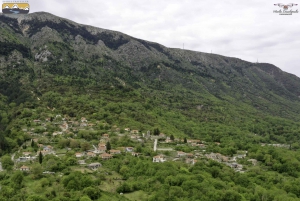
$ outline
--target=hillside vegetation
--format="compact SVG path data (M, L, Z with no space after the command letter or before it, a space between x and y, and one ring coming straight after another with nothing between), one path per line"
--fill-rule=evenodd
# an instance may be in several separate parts
M299 178L299 143L300 81L298 77L282 71L272 64L247 62L237 58L165 47L159 44L134 38L122 33L79 24L44 12L25 15L0 15L0 157L5 171L0 172L0 200L58 200L128 200L300 200ZM74 155L76 151L87 151L99 143L101 136L107 132L112 136L109 141L113 148L130 146L143 155L136 158L125 152L109 161L103 161L97 157L89 161L103 163L103 169L95 171L77 167L77 161ZM247 156L238 162L246 166L244 173L240 173L221 163L206 158L204 153L194 165L186 164L184 160L153 163L151 158L160 153L172 158L175 150L189 152L219 153L225 156L233 157L241 151L247 151ZM57 159L44 157L44 162L33 161L26 163L35 170L54 171L55 175L44 175L36 171L25 173L17 171L21 163L10 163L11 155L20 153L24 151L37 152L41 147L29 146L33 138L40 144L49 144L63 154ZM137 130L139 135L145 134L149 131L151 135L162 133L177 140L168 145L173 151L153 151L153 141L143 138L143 143L132 140L130 133L126 133L125 128ZM80 121L84 116L91 125L91 129L74 127L63 131L61 127L67 121ZM184 139L199 139L206 147L205 151L183 143ZM256 159L259 165L252 165L247 159ZM55 137L51 133L62 131L64 135ZM87 182L81 186L77 184L81 179ZM50 168L49 164L56 160L57 164ZM178 148L177 144L184 144L182 148ZM72 147L70 139L75 140ZM268 143L272 146L260 146ZM113 181L117 177L122 180Z

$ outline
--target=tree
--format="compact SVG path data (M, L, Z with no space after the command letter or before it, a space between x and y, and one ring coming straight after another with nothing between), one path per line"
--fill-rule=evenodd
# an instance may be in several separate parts
M183 189L181 187L177 186L171 186L169 190L169 197L171 200L175 200L175 197L181 197L183 194Z
M46 201L46 199L38 195L32 195L28 197L27 200L28 201Z
M106 147L107 151L111 150L111 145L109 141L106 143Z
M93 200L95 200L99 198L100 196L100 192L97 188L91 187L86 187L83 191L83 193L87 195Z
M40 181L41 188L42 186L43 188L49 186L50 182L47 178L42 178Z
M70 166L75 165L77 165L78 164L76 159L72 157L69 157L66 161L66 165Z
M4 134L1 133L1 130L0 132L0 157L3 149L3 151L5 151L9 149L9 146L6 139L5 140Z
M159 135L160 134L160 130L157 128L155 128L154 131L154 135Z
M14 187L19 188L17 189L21 188L23 180L24 180L24 176L22 172L20 171L16 171L11 178L12 182L14 183Z
M187 143L187 138L185 137L184 139L184 143Z
M2 167L7 170L12 170L14 163L11 159L11 157L7 155L5 156L3 156L1 161L2 163Z
M131 191L130 186L125 182L115 190L119 193L126 193Z
M31 138L31 147L33 148L35 143L34 142Z
M42 164L43 159L43 155L41 151L39 153L39 163Z
M92 201L88 196L84 196L80 198L80 201Z
M238 201L242 200L242 199L241 195L237 192L232 190L227 190L226 192L225 190L225 195L224 195L222 200L225 201ZM262 200L264 200L263 198Z
M90 143L86 142L82 142L80 146L81 146L82 151L86 151L90 149Z
M42 168L41 164L37 163L35 163L35 164L31 166L31 171L33 175L33 178L36 179L40 178L42 174Z
M142 148L141 145L138 145L136 148L136 152L141 153L142 152Z
M170 140L174 141L174 139L175 139L173 134L171 134L170 139Z
M60 148L63 148L71 146L70 145L70 140L68 139L62 139L60 140L59 140L58 144Z
M15 189L12 188L8 186L2 186L1 191L1 195L6 198L9 198L5 200L10 200L11 196L12 198L15 192Z
M46 169L50 171L57 171L58 167L58 163L59 161L53 158L50 158L46 163Z
M73 148L77 148L81 145L80 144L77 140L71 140L70 143L70 147Z

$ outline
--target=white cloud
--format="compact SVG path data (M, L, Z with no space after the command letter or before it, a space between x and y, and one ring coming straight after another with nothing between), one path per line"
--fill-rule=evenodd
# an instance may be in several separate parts
M184 42L185 48L197 51L208 52L212 51L214 53L232 57L236 57L250 61L269 62L281 68L281 69L300 76L300 70L297 69L300 63L300 57L298 56L300 51L300 39L296 38L300 35L300 13L289 16L283 16L273 13L273 10L278 10L279 8L273 5L273 2L255 0L251 1L227 0L220 1L196 0L174 0L170 1L152 0L148 1L134 0L119 0L109 1L99 0L95 1L87 0L46 0L42 2L38 0L30 0L31 12L44 11L63 17L67 18L79 23L91 25L112 30L120 31L131 36L160 43L168 47L181 48Z

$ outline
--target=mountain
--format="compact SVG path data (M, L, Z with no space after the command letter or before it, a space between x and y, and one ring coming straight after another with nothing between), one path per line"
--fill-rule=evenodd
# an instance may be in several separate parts
M168 48L160 44L135 38L122 33L80 24L43 12L24 15L0 15L0 200L40 200L146 200L150 201L171 200L189 201L198 200L222 201L265 200L292 201L300 200L300 142L300 116L300 79L294 75L284 72L274 65L265 63L253 63L220 55Z
M81 107L69 106L70 102L61 100L61 97L70 97L73 92L79 94L97 97L103 92L103 104L107 106L110 102L119 105L104 111L111 115L110 123L116 122L124 125L132 120L143 129L150 129L154 126L163 127L165 131L171 131L183 135L198 135L205 132L202 127L204 123L211 123L213 128L215 123L221 126L238 127L243 130L259 133L266 131L273 133L270 125L280 125L288 127L286 121L295 123L299 122L300 102L300 79L294 75L284 72L274 65L265 63L252 63L236 58L226 57L220 55L166 47L160 44L143 40L118 32L81 24L43 12L38 12L26 15L0 15L0 60L1 64L0 75L0 92L8 103L13 103L17 105L28 103L33 104L32 108L37 107L43 104L48 107L54 107L70 116L78 116L82 113L92 115L96 113L95 109L88 112ZM125 106L127 100L132 104L142 104L142 109L136 111L130 106ZM130 120L121 120L119 115L123 112L123 106L128 109L126 115ZM170 113L182 120L182 125L170 119ZM57 95L49 96L50 91Z

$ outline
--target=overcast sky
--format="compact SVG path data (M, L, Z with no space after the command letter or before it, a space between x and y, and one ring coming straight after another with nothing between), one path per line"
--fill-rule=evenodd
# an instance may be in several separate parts
M193 50L203 52L211 52L222 55L238 58L252 62L265 62L274 64L283 70L296 75L300 78L300 12L290 16L273 13L273 10L279 10L279 6L274 6L274 3L295 3L299 5L292 8L292 10L300 10L300 0L296 0L293 2L282 0L282 2L254 0L249 1L231 0L214 1L208 0L109 0L30 0L30 12L45 11L61 17L67 18L79 23L86 24L102 28L119 31L132 36L150 41L157 42L165 46L175 48L182 48L183 44L185 49Z

